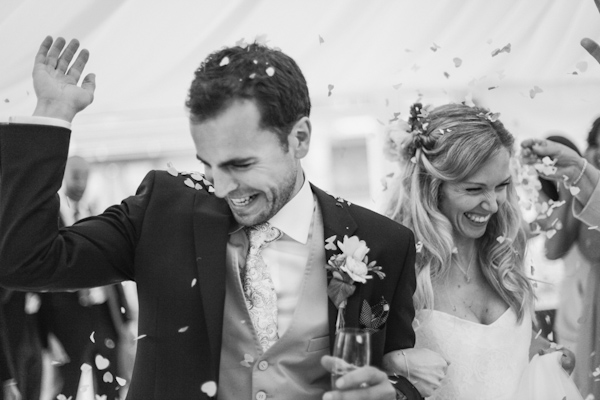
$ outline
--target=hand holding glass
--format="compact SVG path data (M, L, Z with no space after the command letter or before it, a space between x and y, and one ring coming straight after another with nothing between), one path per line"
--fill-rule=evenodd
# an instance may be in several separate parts
M332 388L335 388L335 381L342 376L360 367L369 365L371 353L370 344L370 333L357 328L342 328L336 334L332 356L336 358L335 365L332 371Z

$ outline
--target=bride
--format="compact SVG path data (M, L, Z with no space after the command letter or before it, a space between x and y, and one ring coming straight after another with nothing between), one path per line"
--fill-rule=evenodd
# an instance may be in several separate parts
M388 153L397 155L402 170L393 177L388 193L390 197L386 212L388 216L413 230L417 241L417 289L414 296L416 312L415 322L416 348L426 348L440 354L449 364L446 377L430 399L516 399L521 379L533 354L554 351L547 340L539 338L532 331L533 289L525 275L523 258L526 242L510 168L514 139L495 115L484 109L457 104L444 105L428 112L417 104L412 107L409 123L402 122L390 134ZM410 366L402 364L402 358L391 355L386 360L387 370L410 376ZM574 361L572 353L562 349L562 367L572 371Z

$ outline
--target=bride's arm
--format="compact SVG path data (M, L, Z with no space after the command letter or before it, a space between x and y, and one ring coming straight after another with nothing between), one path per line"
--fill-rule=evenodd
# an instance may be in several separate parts
M387 353L383 358L383 369L390 375L397 374L407 378L424 397L429 397L439 388L446 374L449 363L439 354L428 349L422 348L410 348Z

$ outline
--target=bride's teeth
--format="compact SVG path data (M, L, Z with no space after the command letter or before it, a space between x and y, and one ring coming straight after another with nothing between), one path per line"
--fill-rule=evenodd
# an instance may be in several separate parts
M485 222L490 219L491 215L483 216L479 216L468 213L465 213L468 219L472 220L472 221L480 223Z

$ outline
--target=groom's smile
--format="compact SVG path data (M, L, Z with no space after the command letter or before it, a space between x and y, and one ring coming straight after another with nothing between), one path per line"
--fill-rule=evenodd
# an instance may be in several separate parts
M262 126L260 110L253 101L240 99L235 101L215 116L202 122L191 124L191 131L198 157L204 165L207 178L213 183L216 196L225 199L238 223L248 226L269 220L299 191L304 179L299 160L304 157L308 150L308 141L310 137L310 126L301 119L292 128L284 145L276 132Z

